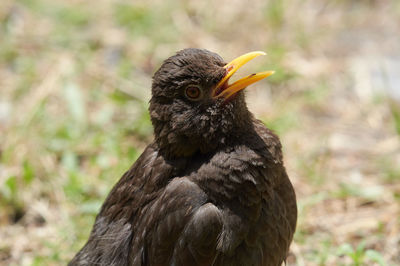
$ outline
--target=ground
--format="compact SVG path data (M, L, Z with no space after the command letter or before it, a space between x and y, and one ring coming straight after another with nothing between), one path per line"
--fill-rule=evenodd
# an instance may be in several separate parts
M163 60L181 48L200 47L217 52L228 61L244 53L255 50L265 51L269 55L255 59L236 78L253 71L276 70L276 74L248 89L247 100L252 111L281 137L287 169L298 196L299 220L287 265L400 265L400 2L395 0L324 0L242 1L236 0L206 1L155 1L2 0L0 6L0 265L64 265L85 242L101 203L113 185L152 139L152 129L147 111L152 75Z

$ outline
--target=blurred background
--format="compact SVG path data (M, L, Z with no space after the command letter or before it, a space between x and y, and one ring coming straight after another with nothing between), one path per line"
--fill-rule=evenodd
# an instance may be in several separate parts
M33 0L0 0L0 265L64 265L86 241L99 208L113 185L135 160L152 138L152 128L147 111L152 75L164 59L187 47L201 47L218 53L228 61L248 51L263 50L269 54L249 63L238 77L253 71L276 70L276 74L247 90L248 107L266 124L280 135L283 145L286 166L298 196L299 217L297 230L288 261L288 265L400 265L400 0L316 0L250 1L228 0L183 1Z

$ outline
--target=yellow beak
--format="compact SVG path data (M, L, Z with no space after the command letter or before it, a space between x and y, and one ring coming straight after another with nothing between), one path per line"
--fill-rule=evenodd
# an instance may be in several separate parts
M232 84L228 85L228 80L238 69L251 60L261 55L265 55L266 53L259 51L254 51L256 52L251 52L243 55L236 58L226 65L224 67L227 72L223 79L217 84L213 91L213 98L223 98L226 100L245 88L250 85L273 74L275 71L266 71L252 74L248 76L238 80Z

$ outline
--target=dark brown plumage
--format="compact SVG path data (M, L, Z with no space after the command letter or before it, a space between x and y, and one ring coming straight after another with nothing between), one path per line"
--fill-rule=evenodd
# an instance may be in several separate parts
M154 129L155 139L113 188L104 203L97 217L88 242L68 265L275 265L279 265L285 260L295 229L297 214L295 194L284 167L279 138L269 130L249 112L246 106L243 92L239 91L230 97L215 97L228 87L227 82L217 86L228 71L222 58L206 50L194 49L185 49L166 60L153 77L152 96L149 109Z

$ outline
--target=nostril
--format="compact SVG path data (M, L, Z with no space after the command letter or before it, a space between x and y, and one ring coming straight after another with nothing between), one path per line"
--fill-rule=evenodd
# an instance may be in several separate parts
M228 66L228 68L226 70L226 72L228 72L232 70L233 69L233 65L232 65Z

